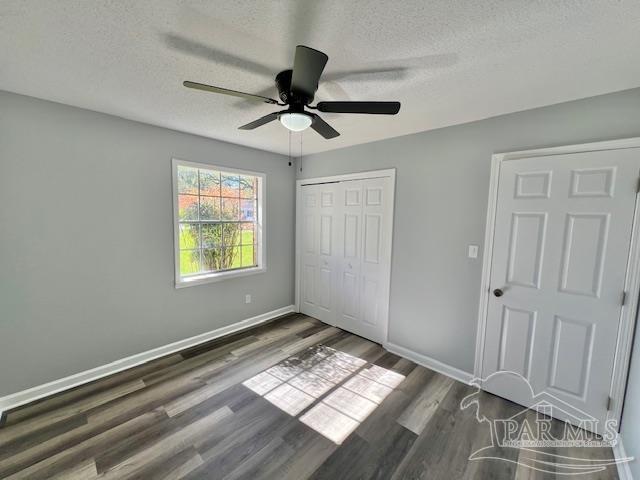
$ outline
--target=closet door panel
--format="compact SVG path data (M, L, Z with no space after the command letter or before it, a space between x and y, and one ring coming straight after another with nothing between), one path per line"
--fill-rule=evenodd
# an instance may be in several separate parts
M359 327L359 334L374 341L383 342L386 338L386 321L388 310L388 281L390 268L392 207L393 199L390 194L390 178L377 178L365 180L363 187L362 230L362 256L360 282L361 321Z
M302 186L303 208L303 224L301 280L301 312L331 324L335 323L335 273L336 228L335 210L336 188L335 184Z
M302 194L302 199L303 209L302 220L303 224L302 253L301 258L302 262L301 269L301 290L301 311L310 315L315 315L316 302L315 285L315 280L318 264L317 265L316 234L316 213L318 202L318 191L314 186L303 187Z
M337 262L338 278L336 289L338 307L337 326L346 330L356 332L360 318L360 275L361 253L363 181L340 182L338 189L338 198L340 202L336 209L339 228L337 232L338 240Z

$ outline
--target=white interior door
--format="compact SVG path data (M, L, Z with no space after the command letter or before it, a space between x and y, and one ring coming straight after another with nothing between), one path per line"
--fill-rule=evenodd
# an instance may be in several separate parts
M336 191L336 183L304 186L302 194L302 219L303 227L301 261L301 311L313 317L330 324L335 324L335 309L334 288L336 255L335 248L336 236L335 231L336 215L335 211Z
M514 371L529 381L535 393L546 392L602 422L606 419L627 266L640 167L640 157L635 149L568 154L504 161L500 170L491 273L491 293L488 307L483 362L483 379L498 371ZM485 389L526 406L534 404L529 394L503 375L494 375L492 380L484 384ZM570 415L554 410L558 418L574 423Z
M383 176L376 178L352 179L330 183L311 184L302 186L300 199L302 203L299 218L301 225L299 272L300 311L328 323L380 343L386 340L388 316L393 207L393 176Z

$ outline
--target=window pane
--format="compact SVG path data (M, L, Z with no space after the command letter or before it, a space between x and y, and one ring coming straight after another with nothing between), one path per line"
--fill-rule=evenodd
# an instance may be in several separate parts
M254 225L250 223L243 223L241 229L242 227L241 238L241 243L244 245L256 243L254 241L255 236L254 233Z
M198 273L200 270L200 260L199 258L200 254L199 250L184 250L180 252L180 275L188 275Z
M251 198L251 199L255 198L255 185L256 177L248 176L239 176L240 188L240 197L245 198Z
M202 242L202 248L218 247L222 245L222 224L202 224L201 228Z
M239 176L235 175L222 173L221 177L221 181L222 191L221 193L223 197L239 198Z
M231 247L229 248L224 248L224 254L225 268L228 269L239 268L241 265L241 252L240 247Z
M235 246L240 245L241 241L241 224L237 223L224 223L223 226L223 242L224 246Z
M188 220L198 220L198 196L194 195L179 195L178 204L179 202L179 220L183 221Z
M246 221L255 221L255 200L246 200L244 199L240 201L240 214L241 220Z
M210 196L220 196L221 189L220 188L220 172L204 170L200 170L200 194Z
M199 248L199 224L180 224L179 229L179 244L181 250L190 249L195 249Z
M219 270L223 268L223 254L222 256L223 250L220 248L213 249L203 249L202 253L203 271L214 271Z
M256 265L254 253L255 249L253 245L243 245L241 248L242 258L241 262L243 267L250 266L254 266Z
M182 166L178 166L178 193L187 193L198 194L198 170L194 168Z
M229 221L235 221L239 220L239 199L222 198L222 219Z
M200 220L220 220L220 198L216 197L200 197Z

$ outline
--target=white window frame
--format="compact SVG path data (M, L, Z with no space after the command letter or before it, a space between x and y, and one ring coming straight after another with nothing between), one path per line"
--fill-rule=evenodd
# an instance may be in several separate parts
M174 246L175 287L179 288L216 282L228 279L262 273L266 271L265 238L265 200L266 174L259 172L249 171L236 168L205 163L198 163L172 158L172 178ZM215 170L224 172L257 177L258 185L256 221L256 256L258 266L217 272L206 273L183 278L180 274L179 214L178 193L178 166Z

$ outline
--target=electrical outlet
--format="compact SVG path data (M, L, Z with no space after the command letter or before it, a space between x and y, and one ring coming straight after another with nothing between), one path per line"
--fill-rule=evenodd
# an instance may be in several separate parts
M245 304L249 304L251 303L252 299L250 294L246 294L245 297Z
M476 245L469 245L468 248L468 258L477 258L478 256L478 246Z

